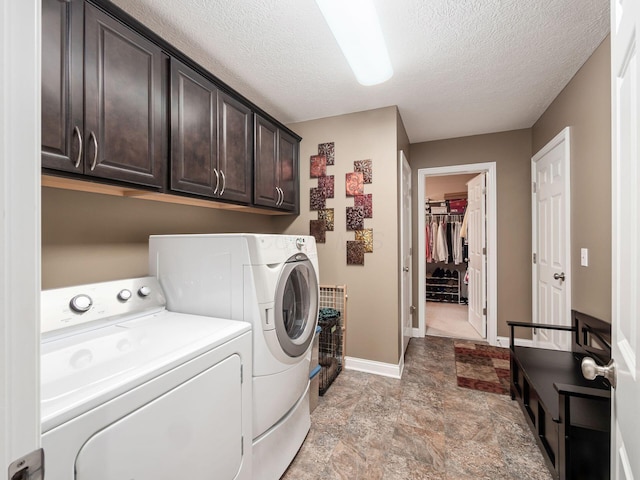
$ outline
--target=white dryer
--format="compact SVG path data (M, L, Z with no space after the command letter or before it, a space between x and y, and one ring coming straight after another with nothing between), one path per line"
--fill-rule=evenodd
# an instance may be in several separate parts
M171 310L194 314L218 316L251 323L253 327L253 462L254 478L262 480L278 479L296 454L310 428L308 395L311 346L317 322L319 286L317 251L314 238L306 236L239 234L211 234L203 235L150 236L150 273L158 277L167 297L167 305Z
M41 296L42 318L41 386L42 445L45 452L47 478L58 480L169 480L197 475L202 478L246 480L251 479L251 382L243 381L243 374L251 375L251 337L249 325L240 322L166 311L160 286L155 278L147 277L43 291Z

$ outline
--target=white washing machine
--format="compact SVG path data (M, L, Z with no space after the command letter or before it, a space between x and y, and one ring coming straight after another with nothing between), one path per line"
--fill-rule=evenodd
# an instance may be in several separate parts
M251 375L251 326L240 322L167 311L159 283L152 277L125 280L43 291L41 297L42 323L41 386L42 445L45 452L47 477L56 480L170 480L190 477L244 480L252 479L251 404L251 382L242 379Z
M319 283L317 253L314 237L305 236L238 234L212 234L204 235L150 236L150 273L158 277L167 297L169 309L193 314L217 316L252 323L253 329L253 463L254 478L262 480L278 479L294 457L310 428L308 396L311 346L317 322Z

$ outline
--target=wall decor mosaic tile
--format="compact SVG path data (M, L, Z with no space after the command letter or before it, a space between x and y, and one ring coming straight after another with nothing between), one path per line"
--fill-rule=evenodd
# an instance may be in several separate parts
M326 233L327 229L325 220L310 220L310 235L315 237L316 243L326 243Z
M318 210L318 220L324 220L326 224L326 231L334 231L334 208L329 208L327 209L322 209Z
M365 258L365 248L363 243L359 241L346 241L346 249L347 265L364 265Z
M349 196L362 195L364 192L364 180L362 172L352 172L346 174L346 195Z
M354 161L354 168L355 172L359 172L363 173L363 182L366 184L371 184L373 175L372 172L372 161L369 159L365 160L360 160Z
M364 229L364 209L361 207L346 207L346 230L360 230Z
M364 249L365 253L373 253L373 229L364 229L355 231L355 240L364 243Z
M318 177L318 187L325 189L325 198L329 199L330 198L334 198L335 194L335 179L334 175L328 175L324 176Z
M335 159L335 147L334 142L323 143L318 145L318 154L326 156L326 165L334 165Z
M326 175L326 157L323 155L312 155L310 158L310 177L313 178L321 177Z
M373 218L372 198L372 194L365 194L363 195L358 195L354 197L354 206L359 206L363 207L364 211L364 218Z
M318 210L326 208L326 199L324 193L324 189L317 187L313 188L310 188L310 210Z

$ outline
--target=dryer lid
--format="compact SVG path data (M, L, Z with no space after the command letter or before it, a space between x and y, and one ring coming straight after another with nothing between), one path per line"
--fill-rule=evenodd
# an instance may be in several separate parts
M154 314L132 319L93 330L74 334L43 343L41 350L41 410L43 431L50 429L167 371L250 330L248 323L201 316L162 311Z

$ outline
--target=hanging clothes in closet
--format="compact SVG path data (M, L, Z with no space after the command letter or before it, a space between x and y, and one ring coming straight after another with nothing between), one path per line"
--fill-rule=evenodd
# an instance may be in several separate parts
M451 263L458 265L464 262L463 249L463 240L461 236L462 224L462 215L428 215L426 223L425 239L426 261L429 263Z

